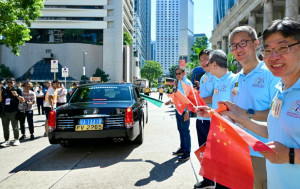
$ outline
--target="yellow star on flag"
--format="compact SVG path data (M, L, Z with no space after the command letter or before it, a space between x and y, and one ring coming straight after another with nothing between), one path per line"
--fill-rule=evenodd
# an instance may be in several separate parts
M224 132L225 134L225 128L223 127L222 126L221 122L220 125L218 125L219 130L220 128L220 132Z

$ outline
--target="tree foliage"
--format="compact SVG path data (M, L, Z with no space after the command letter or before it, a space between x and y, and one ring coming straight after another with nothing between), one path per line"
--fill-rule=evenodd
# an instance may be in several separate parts
M109 74L107 74L102 70L99 68L97 68L95 72L95 74L93 74L93 77L100 77L101 79L101 81L106 82L110 80L109 78Z
M196 38L196 39L192 47L191 46L192 54L190 55L190 59L193 63L195 61L199 61L199 57L198 56L200 52L208 47L208 38L205 36L200 37Z
M236 71L237 67L236 62L235 64L236 60L233 55L232 53L229 53L227 56L228 70L234 72Z
M9 77L13 77L13 75L8 66L3 65L5 64L0 64L0 78L1 80Z
M169 68L169 73L170 77L176 79L176 75L175 71L178 66L179 65L174 65Z
M126 32L124 32L123 35L123 45L128 45L129 47L132 43L132 40L130 34Z
M163 70L160 63L159 63L155 61L146 61L145 65L142 67L140 73L142 78L145 78L149 80L149 82L153 82L154 80L155 79L156 79L162 76L163 72Z
M19 55L20 50L18 45L24 45L25 41L29 41L31 39L30 32L31 21L36 21L41 14L41 10L44 6L43 4L43 0L5 0L7 1L0 0L0 11L1 9L0 18L0 35L4 37L1 42L5 44L7 48L8 47L12 48L11 52L15 54L15 55Z

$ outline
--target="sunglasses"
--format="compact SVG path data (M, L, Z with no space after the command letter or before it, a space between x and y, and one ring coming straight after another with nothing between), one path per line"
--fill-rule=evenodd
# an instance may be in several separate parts
M9 83L14 83L12 81L8 81L10 82L6 82Z
M181 75L183 73L176 73L176 75Z

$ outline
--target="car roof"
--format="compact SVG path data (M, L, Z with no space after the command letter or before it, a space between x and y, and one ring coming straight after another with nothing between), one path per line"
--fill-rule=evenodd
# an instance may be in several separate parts
M129 86L133 86L133 84L129 82L124 82L126 83L122 82L107 82L103 83L94 83L82 84L78 86L80 87L84 86L88 86L103 85L116 85Z

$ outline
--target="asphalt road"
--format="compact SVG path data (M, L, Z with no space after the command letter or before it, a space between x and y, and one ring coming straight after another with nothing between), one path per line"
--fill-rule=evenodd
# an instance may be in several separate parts
M134 188L145 188L154 189L164 188L179 189L192 188L196 181L203 179L198 174L200 167L199 163L193 152L197 149L197 144L195 124L195 118L191 119L192 152L191 160L184 162L178 162L176 157L172 156L172 151L176 151L179 146L179 135L177 129L174 108L163 106L159 108L151 104L149 106L149 122L145 126L145 139L143 145L134 145L128 142L114 143L111 141L96 141L85 143L81 143L75 146L65 148L58 145L50 145L47 137L43 137L44 127L44 115L34 115L35 133L36 139L32 141L27 138L20 146L3 148L0 148L0 188L29 188L33 189L54 188L102 188L106 189L117 188L127 189ZM4 141L2 128L0 130L0 142ZM9 139L13 140L13 134L11 130ZM158 97L158 94L151 94L152 97ZM27 137L30 129L26 128ZM163 101L167 100L165 94Z

